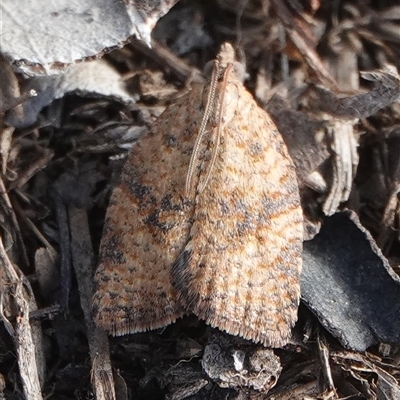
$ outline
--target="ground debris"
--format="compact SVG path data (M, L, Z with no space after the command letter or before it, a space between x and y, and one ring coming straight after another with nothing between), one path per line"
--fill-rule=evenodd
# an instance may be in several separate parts
M224 388L239 389L244 389L249 388L257 391L266 393L274 386L278 380L282 368L280 362L279 357L274 354L273 350L262 348L249 348L248 343L235 343L232 339L220 333L216 333L210 336L209 341L204 350L204 354L202 360L202 366L206 374L214 381Z
M10 0L1 3L7 29L3 29L1 50L8 53L0 62L0 238L1 243L0 292L2 315L0 326L0 399L46 398L50 400L89 399L253 399L400 399L399 345L400 201L400 103L399 98L400 8L397 0L344 2L312 0L290 1L179 0L157 23L151 39L149 34L156 20L176 1L154 1L149 9L135 9L141 1L101 2L78 15L60 2L51 14L46 7L29 17L33 3L18 14L14 24L10 25ZM191 314L164 328L107 340L106 335L93 325L90 306L93 290L92 274L97 262L107 206L129 152L141 152L143 164L151 166L142 149L146 132L155 127L161 114L197 91L203 101L198 102L198 115L205 115L207 90L212 70L210 66L223 42L231 43L241 64L244 81L229 87L232 96L219 103L231 105L234 93L249 92L249 98L269 114L282 135L295 166L304 217L304 264L298 320L283 347L272 349L216 331ZM56 45L77 33L60 34L53 37L46 55L34 47L38 36L44 38L46 20L66 20L92 26L97 20L90 17L107 5L102 23L84 35L93 38L93 47L82 45L77 54L69 45ZM41 76L34 92L29 79L19 71L37 74L61 72L70 62L87 57L92 49L97 55L99 46L111 52L100 62L82 63L71 68L77 72L56 77ZM132 37L120 48L112 50L115 30L125 35L134 24L151 47ZM162 147L154 149L152 180L171 184L170 176L161 176L159 165L167 153ZM221 122L217 106L203 137L204 145ZM26 47L9 48L28 27L31 40ZM189 173L189 192L196 197L197 177ZM197 186L205 193L219 164L215 162L205 186ZM50 63L49 53L68 56L60 63ZM177 143L167 134L167 151L175 152ZM229 259L223 282L233 282ZM12 52L27 48L27 57L9 57ZM188 170L180 168L179 178L185 186ZM137 178L141 167L138 163L129 176ZM18 24L26 18L36 23L22 27ZM110 17L119 10L124 13L118 21ZM169 166L179 164L179 158L170 157ZM180 138L192 128L185 126L179 132ZM273 250L272 242L267 242L264 254ZM270 178L259 186L271 189ZM31 64L35 57L42 57L39 64ZM73 43L86 43L83 36ZM17 30L11 42L6 37ZM200 118L193 132L199 132ZM190 162L189 146L185 155ZM79 74L88 67L88 75Z

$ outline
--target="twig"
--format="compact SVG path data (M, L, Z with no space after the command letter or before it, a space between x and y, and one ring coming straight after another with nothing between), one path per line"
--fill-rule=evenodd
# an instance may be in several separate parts
M325 338L319 334L318 335L317 340L319 353L322 367L323 374L325 378L325 382L327 387L327 390L324 395L324 399L338 398L332 377L332 373L331 368L329 362L329 350Z
M81 306L84 313L91 358L92 362L92 383L97 400L116 400L107 334L94 325L91 310L91 306L94 289L92 274L94 266L94 258L90 235L87 215L85 210L76 208L75 206L71 205L68 210L71 238L72 260L79 287Z
M55 194L56 198L56 217L58 226L59 236L60 251L61 273L61 291L62 295L61 304L65 311L68 311L68 304L69 294L71 283L71 258L70 237L70 233L68 227L67 215L67 211L66 207L62 202L58 193Z
M31 163L28 169L19 175L18 178L9 185L9 190L22 187L36 174L41 170L47 167L49 163L54 156L54 152L50 150L44 150L43 156L35 162Z
M189 66L170 51L170 50L153 40L151 49L142 42L138 40L133 40L132 45L135 49L158 63L161 67L165 69L176 78L183 83L186 83L189 79L193 82L204 82L200 71L195 68Z
M24 279L22 274L18 272L9 259L7 254L4 248L2 239L0 239L0 262L4 268L5 274L2 278L6 283L6 290L1 290L0 295L0 317L3 321L8 332L13 339L16 348L18 363L25 399L30 400L43 400L41 391L38 367L37 353L32 328L29 322L29 311L30 307L29 303L32 302L31 294L26 289L28 282ZM4 306L8 303L17 310L17 316L14 325L10 322L4 311Z
M3 215L3 219L9 219L8 226L6 224L8 231L12 238L12 242L3 239L3 244L7 250L8 251L10 247L12 252L10 256L13 262L18 262L22 269L29 264L28 258L25 247L21 232L15 212L4 183L3 179L0 176L0 204L2 211ZM13 246L14 240L17 242L15 246Z

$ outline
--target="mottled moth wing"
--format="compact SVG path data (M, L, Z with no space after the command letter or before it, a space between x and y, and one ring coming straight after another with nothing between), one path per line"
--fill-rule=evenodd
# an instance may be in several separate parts
M158 328L167 325L183 315L184 311L177 298L177 294L170 281L170 266L182 251L187 242L193 216L193 200L187 199L184 193L186 174L196 132L201 121L201 88L197 88L180 98L159 117L150 131L141 138L131 151L122 172L120 184L114 189L107 212L104 230L100 248L99 265L95 275L97 289L93 301L93 310L96 323L113 335L121 335ZM197 109L188 109L188 104L192 104L194 96Z
M263 111L233 74L228 74L223 104L215 108L223 106L221 124L221 141L214 167L204 191L196 196L193 223L188 244L172 268L172 280L185 307L212 326L271 347L279 347L288 342L291 329L296 320L300 294L299 279L302 261L302 215L295 169L282 138L267 113ZM204 165L200 177L200 183L206 173L208 167Z

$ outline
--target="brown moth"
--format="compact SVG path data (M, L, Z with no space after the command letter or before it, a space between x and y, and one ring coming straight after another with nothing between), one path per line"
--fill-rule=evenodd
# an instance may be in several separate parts
M294 166L279 132L266 112L258 106L239 78L240 67L235 61L233 47L224 43L214 63L210 84L195 86L166 110L132 150L123 169L120 183L113 192L107 213L96 277L97 289L93 302L94 317L97 324L115 336L158 328L173 322L187 312L191 312L214 327L272 347L279 347L287 342L296 319L300 293L299 279L302 260L302 214Z

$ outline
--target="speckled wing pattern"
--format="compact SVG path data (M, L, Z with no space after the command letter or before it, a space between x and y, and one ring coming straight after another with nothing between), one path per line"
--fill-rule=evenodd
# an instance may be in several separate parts
M184 314L184 310L177 298L176 290L172 287L170 277L170 266L182 251L187 241L192 222L194 202L184 196L185 175L192 151L194 136L201 121L201 93L203 88L196 88L180 98L160 116L150 131L141 137L130 153L123 169L119 184L113 191L107 212L99 255L99 265L95 275L97 288L93 301L93 311L95 323L113 335L121 335L154 329L168 325ZM198 115L195 109L187 111L188 102L198 101Z
M172 268L172 280L185 307L212 326L268 346L279 347L287 342L296 319L300 295L299 281L302 262L302 213L294 166L279 132L266 112L260 108L233 72L226 77L224 103L216 105L215 110L222 106L221 137L217 157L209 180L204 190L196 196L193 223L188 244ZM201 166L200 183L204 177L208 168ZM219 93L216 100L222 99ZM226 63L234 61L221 60Z
M99 266L95 277L97 288L93 303L95 322L115 336L153 329L167 325L187 312L192 312L212 326L268 346L279 347L287 342L296 319L300 293L299 280L302 258L302 215L294 166L280 135L267 113L260 108L231 69L225 68L233 63L231 45L224 44L219 55L220 66L227 71L223 80L218 81L213 108L198 155L192 181L193 193L185 193L185 183L193 148L205 110L210 86L196 86L161 115L150 132L141 138L128 157L119 186L114 190L107 213L100 251ZM221 136L220 142L215 144L215 133L219 126ZM218 152L210 172L210 161L216 147ZM207 180L203 190L198 189Z

